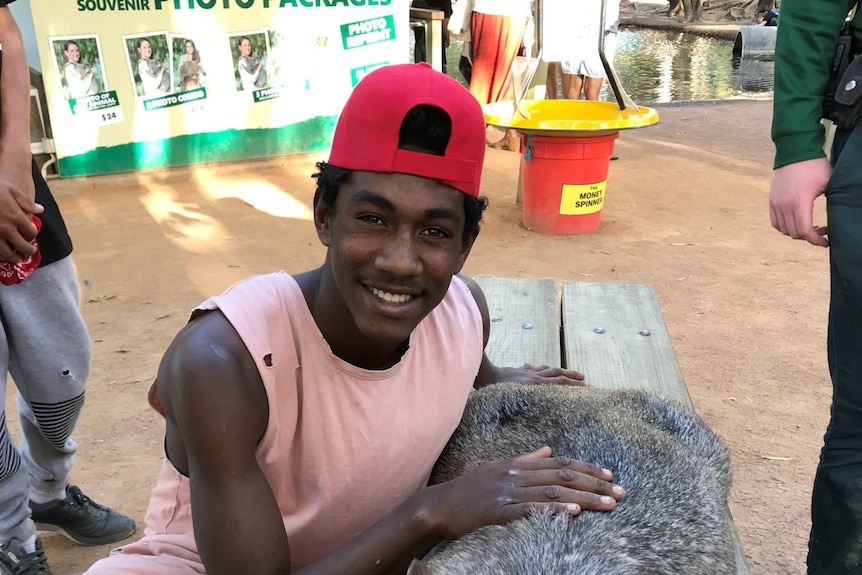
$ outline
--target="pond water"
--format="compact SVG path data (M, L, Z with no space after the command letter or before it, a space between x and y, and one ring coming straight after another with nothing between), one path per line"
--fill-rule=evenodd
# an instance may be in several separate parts
M663 103L681 101L771 96L773 85L773 61L734 59L732 53L733 41L729 40L670 31L628 28L619 32L614 66L624 88L636 103ZM446 51L448 74L464 83L463 79L458 71L461 43L454 40ZM614 99L609 86L605 83L601 99Z
M623 87L636 102L668 102L686 100L722 99L734 97L760 97L770 94L773 88L773 62L749 59L734 59L732 53L733 41L676 32L639 29L626 29L618 34L618 47L614 65Z

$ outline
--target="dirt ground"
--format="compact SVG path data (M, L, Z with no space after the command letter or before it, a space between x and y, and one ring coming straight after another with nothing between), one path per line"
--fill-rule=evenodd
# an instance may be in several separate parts
M515 200L519 155L489 149L482 190L491 200L481 234L466 267L466 273L585 281L646 283L657 291L681 368L696 408L731 448L734 476L731 508L753 574L802 574L806 549L810 487L827 418L831 391L825 358L828 277L827 252L785 238L769 227L766 202L772 151L769 135L771 101L737 101L660 107L660 125L622 134L616 148L621 160L612 163L600 230L584 236L544 236L524 229ZM324 255L309 220L313 183L309 176L318 155L51 182L75 243L83 312L95 345L86 406L74 436L81 445L72 479L91 496L136 517L140 525L161 457L162 422L146 404L146 392L162 353L195 304L246 276L282 269L295 273L320 264ZM110 551L110 546L81 548L54 534L41 534L55 575L79 573ZM824 220L821 205L815 219Z

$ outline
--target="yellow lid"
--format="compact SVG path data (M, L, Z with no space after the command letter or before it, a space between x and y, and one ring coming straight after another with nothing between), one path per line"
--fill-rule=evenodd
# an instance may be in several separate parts
M486 123L503 128L511 128L530 135L577 137L579 132L589 132L584 136L595 136L597 132L615 132L621 130L645 127L656 124L659 120L658 114L654 109L643 107L620 109L618 103L580 100L523 100L519 108L527 117L514 110L514 101L503 101L487 104L483 108Z

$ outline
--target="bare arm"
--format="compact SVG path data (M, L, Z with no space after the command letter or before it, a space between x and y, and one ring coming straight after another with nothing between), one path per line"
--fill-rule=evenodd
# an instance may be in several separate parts
M29 73L21 33L8 7L1 7L0 12L0 44L2 48L2 66L0 70L0 258L15 264L24 256L31 255L37 250L29 242L38 232L31 220L31 215L40 213L44 209L34 202L35 190L31 170L31 157L29 127Z
M585 375L579 372L544 365L534 366L527 364L519 368L507 367L500 367L493 364L485 353L474 384L477 389L494 383L507 382L515 382L541 384L581 385ZM480 310L483 322L483 346L487 346L490 335L490 315L484 294L476 282L464 275L459 273L458 277L467 284Z
M279 575L291 573L289 545L275 498L255 458L255 450L267 427L268 406L261 378L242 341L221 313L212 311L192 321L171 344L158 370L158 395L167 419L166 452L179 471L189 473L196 543L208 575ZM507 522L522 516L538 505L548 505L575 515L582 509L611 510L624 492L610 483L610 473L584 463L550 456L550 449L546 448L509 460L490 463L450 482L421 490L349 543L295 573L299 575L346 573L353 575L385 575L405 572L412 559L420 557L441 540L457 537L484 525Z
M199 553L208 575L271 575L291 573L289 545L275 497L255 458L255 450L267 427L268 403L262 381L253 361L239 336L220 312L210 312L194 320L177 336L162 360L158 375L158 395L167 420L166 446L172 463L190 478L195 537ZM300 571L306 574L342 573L380 575L405 570L412 558L421 556L441 539L433 531L424 498L415 498L406 502L349 544Z
M183 329L166 352L158 371L158 392L167 420L166 446L168 455L177 469L189 476L195 539L202 561L210 575L253 573L260 575L290 573L290 559L286 535L274 495L255 458L255 451L268 423L268 405L264 387L253 361L238 335L220 312L210 312L194 320Z
M31 155L29 133L29 71L26 61L26 56L21 33L8 7L2 7L0 11L0 44L2 44L2 81L0 81L0 142L0 161L18 164L19 171L25 171L19 165L26 165L26 171L29 173ZM35 197L31 181L29 198Z

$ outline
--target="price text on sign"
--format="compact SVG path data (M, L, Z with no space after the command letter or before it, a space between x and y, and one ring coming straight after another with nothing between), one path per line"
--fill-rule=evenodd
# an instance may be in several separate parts
M595 184L578 185L570 184L563 184L562 189L559 215L585 215L594 213L600 211L603 203L606 181L603 181Z
M82 126L102 126L124 122L124 115L121 107L115 107L99 111L94 111L87 114L80 114L75 116L76 120Z

